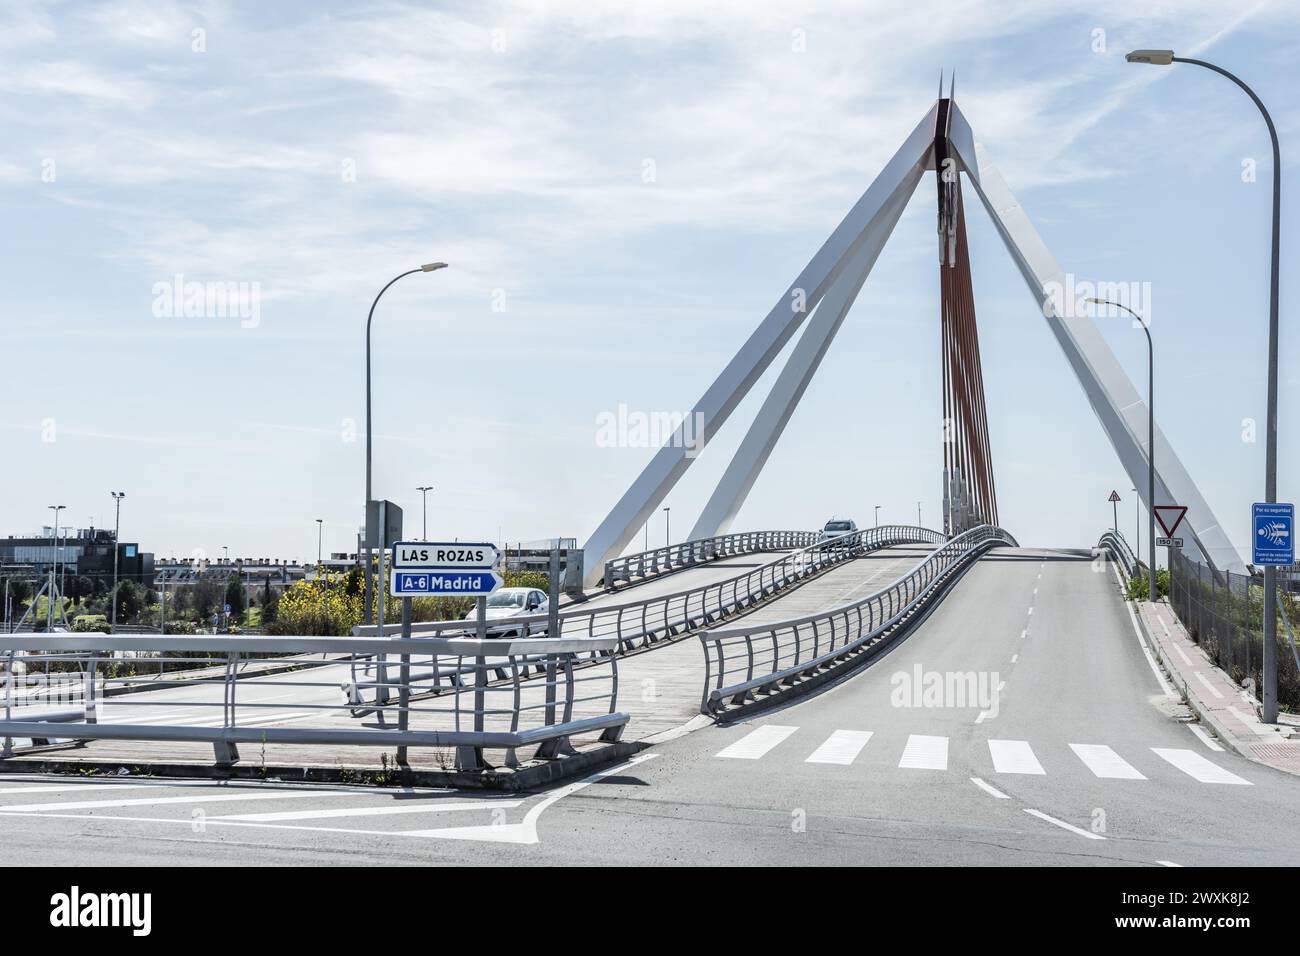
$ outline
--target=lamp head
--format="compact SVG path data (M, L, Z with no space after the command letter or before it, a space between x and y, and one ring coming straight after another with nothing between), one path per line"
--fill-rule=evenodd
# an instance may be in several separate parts
M444 262L434 262L432 263L422 264L419 269L424 272L431 272L448 267L448 264Z
M1155 65L1170 65L1174 60L1174 50L1158 50L1142 49L1132 51L1126 54L1126 61L1136 63L1143 63Z

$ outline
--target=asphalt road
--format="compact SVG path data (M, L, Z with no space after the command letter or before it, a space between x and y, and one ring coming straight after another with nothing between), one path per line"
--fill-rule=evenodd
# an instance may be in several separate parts
M1002 549L976 564L910 637L865 670L814 697L745 723L696 729L593 777L537 794L503 796L443 791L380 791L342 787L0 777L0 835L7 863L204 864L438 863L537 865L568 863L1134 865L1295 864L1300 858L1300 780L1215 749L1175 717L1180 705L1167 696L1141 649L1110 569L1064 553ZM926 674L937 674L943 692L926 695Z

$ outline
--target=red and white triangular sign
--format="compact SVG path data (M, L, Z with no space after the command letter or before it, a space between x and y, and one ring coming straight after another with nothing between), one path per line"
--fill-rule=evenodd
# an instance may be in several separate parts
M1188 510L1186 506L1176 505L1157 505L1154 509L1156 519L1169 537L1173 537L1176 531Z

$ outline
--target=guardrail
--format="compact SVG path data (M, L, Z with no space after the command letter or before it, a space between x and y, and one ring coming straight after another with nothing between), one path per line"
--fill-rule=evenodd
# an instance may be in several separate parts
M1126 580L1134 576L1140 568L1140 562L1121 533L1115 530L1108 530L1102 535L1097 544L1095 550L1107 550L1118 564L1123 575Z
M1017 546L1014 538L1002 529L984 524L946 541L939 548L890 585L857 601L805 617L716 631L703 631L700 636L706 663L701 713L718 715L729 706L743 706L759 693L771 694L796 685L876 644L906 619L958 571L991 548L1004 545Z
M805 547L723 580L623 604L592 607L570 606L559 613L559 632L563 637L614 638L616 652L625 652L732 617L799 582L839 564L875 550L899 544L940 544L947 539L942 533L918 527L890 525L848 533ZM547 613L490 621L491 630L511 636L544 633L549 626ZM412 637L440 637L473 633L474 621L417 622L411 625ZM403 625L395 623L382 626L365 625L354 628L354 635L400 634Z
M809 547L818 541L818 531L758 531L735 533L689 541L620 557L606 562L603 579L605 588L614 588L621 582L631 582L732 556Z
M503 750L505 766L518 767L517 749L536 746L532 759L549 759L571 751L571 737L598 733L601 741L616 742L630 717L616 711L618 678L613 638L499 640L329 637L187 637L57 634L0 637L4 699L0 756L12 756L14 739L178 741L211 743L219 764L237 763L239 743L395 747L398 763L405 763L407 747L453 748L458 770L485 769L485 750ZM152 668L171 660L218 666L210 676L165 677L151 683L152 693L114 699L114 708L130 706L131 717L121 722L100 720L99 703L108 689L132 676L109 676L134 667ZM342 655L338 665L255 680L258 692L278 688L286 702L242 698L237 672L274 654ZM350 656L389 661L359 686L346 679ZM63 702L61 695L80 705L80 714L34 712L34 706ZM375 714L378 726L356 727L355 717ZM365 691L373 692L371 702L358 706Z

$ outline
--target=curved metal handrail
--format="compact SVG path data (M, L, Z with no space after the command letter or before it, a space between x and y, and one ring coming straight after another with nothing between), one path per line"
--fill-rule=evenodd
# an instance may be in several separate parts
M562 636L616 637L621 653L703 626L718 623L769 598L800 581L860 555L899 544L942 544L948 539L940 532L912 526L888 525L840 535L791 552L749 570L718 581L626 603L588 608L573 605L558 614ZM417 638L464 634L475 626L469 620L416 623L410 632ZM548 626L547 614L512 617L510 626L524 632L538 633ZM376 635L382 631L374 625L354 628L354 635ZM401 624L384 624L383 634L400 633Z
M728 557L754 553L807 547L816 543L819 533L812 531L755 531L734 533L693 540L623 556L606 562L603 578L605 588L614 588L621 582L642 581L673 571Z
M1133 577L1140 567L1140 562L1122 534L1116 530L1108 530L1100 538L1096 546L1096 550L1106 550L1112 555L1119 565L1123 574L1126 579Z
M851 653L889 631L959 569L991 547L1018 546L1015 538L1001 528L984 524L945 541L934 552L888 586L855 601L820 612L786 620L704 632L699 635L705 656L705 679L700 711L709 715L724 710L727 704L744 704L756 690L775 690L782 684L792 684Z

